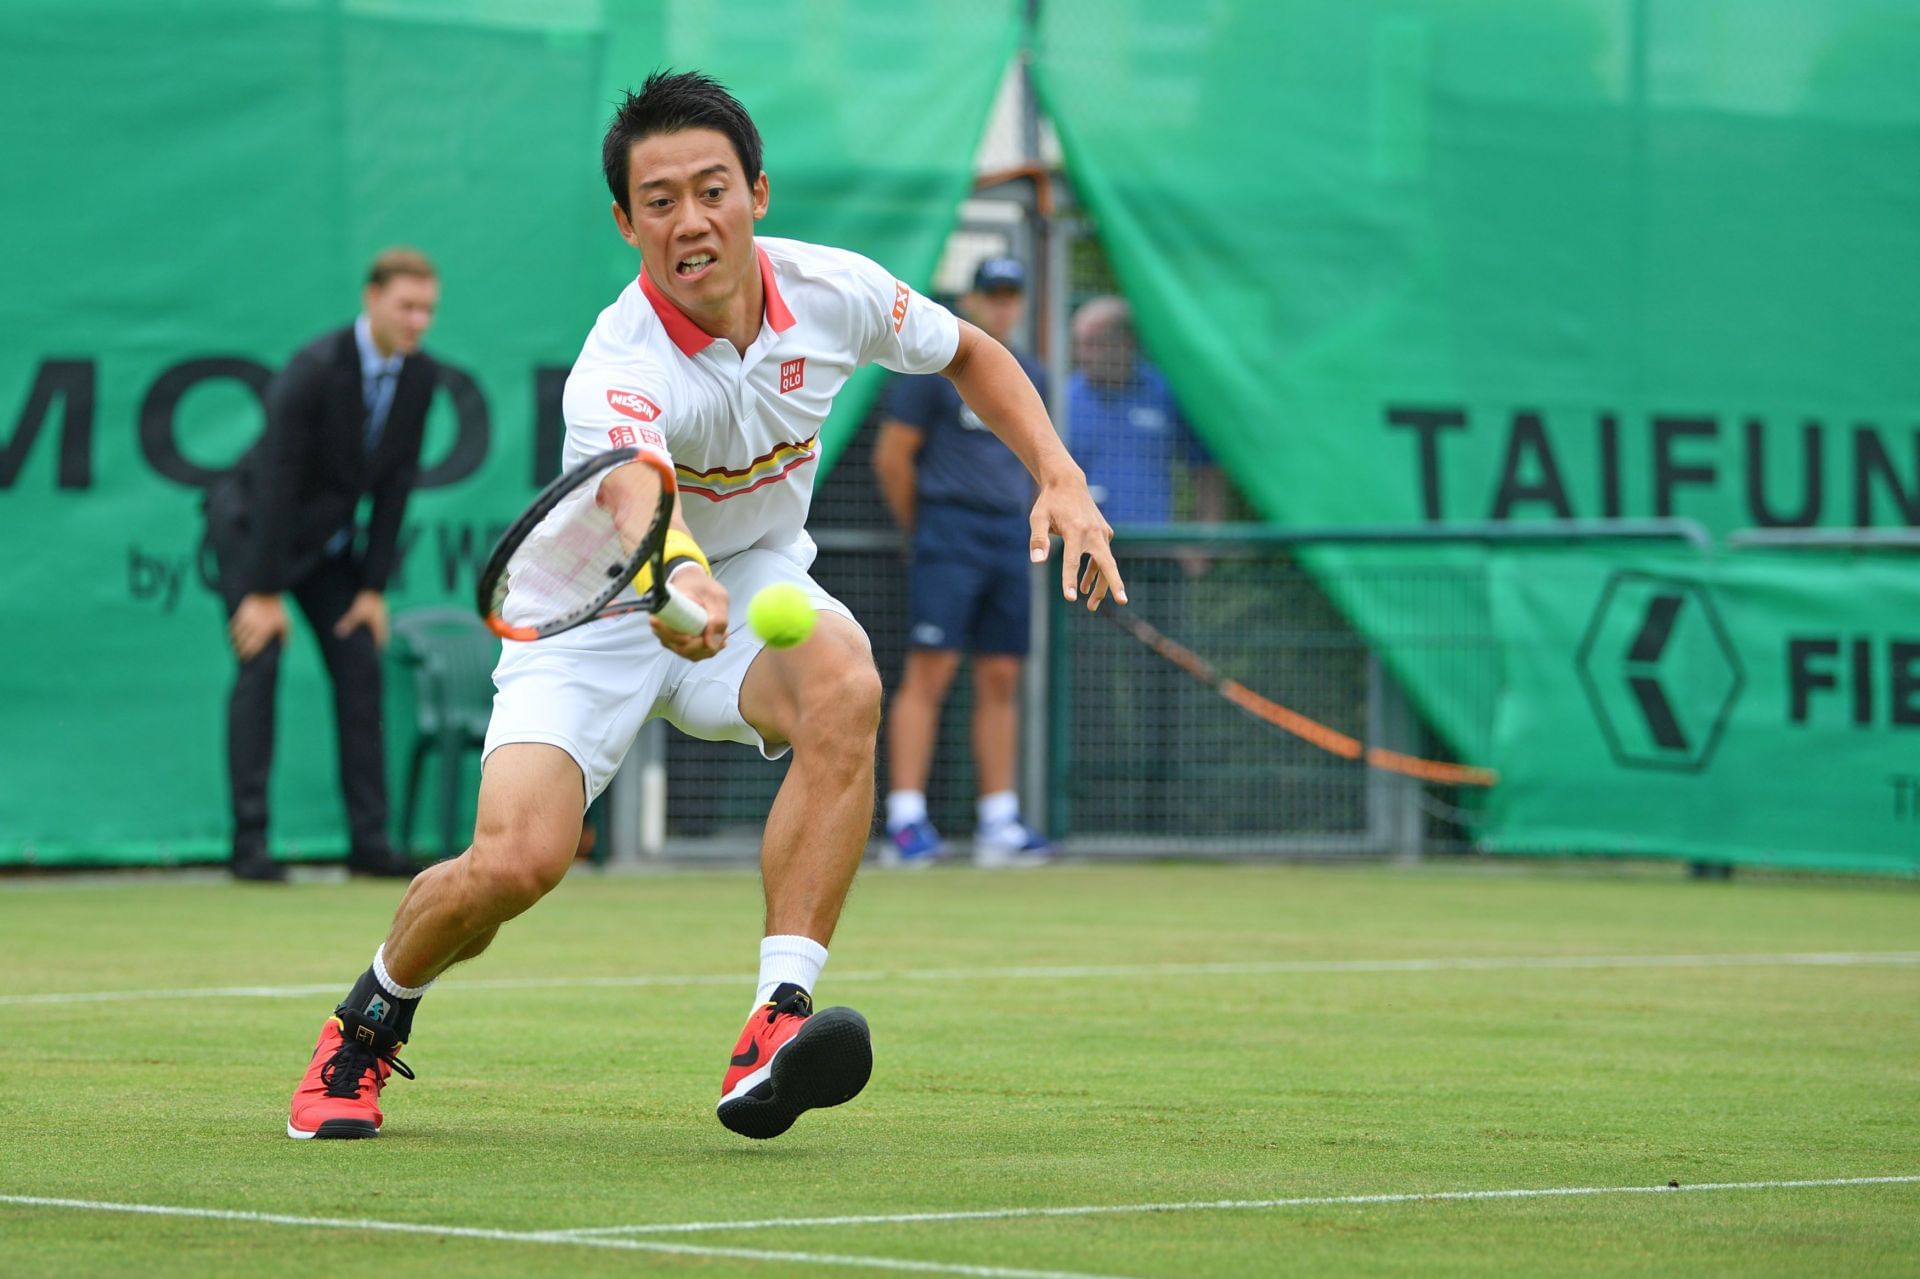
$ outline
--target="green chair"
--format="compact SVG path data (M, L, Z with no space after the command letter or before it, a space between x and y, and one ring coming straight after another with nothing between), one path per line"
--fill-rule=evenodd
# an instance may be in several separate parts
M465 846L457 827L462 795L460 765L466 753L483 749L494 690L491 675L499 657L501 643L470 610L448 607L421 607L395 615L392 626L394 661L410 672L414 706L414 736L401 827L401 847L410 851L423 769L430 752L439 754L441 857L456 857Z

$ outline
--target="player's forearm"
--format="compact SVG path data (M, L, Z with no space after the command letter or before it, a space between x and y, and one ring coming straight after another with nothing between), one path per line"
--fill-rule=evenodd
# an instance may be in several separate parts
M1010 448L1043 487L1070 480L1084 481L1084 476L1055 431L1041 397L1014 356L1006 348L979 329L963 322L961 347L953 363L944 371L968 406Z
M629 553L643 544L652 528L662 489L660 475L650 465L631 463L616 467L604 476L596 500L612 519L624 550ZM686 532L677 504L672 517L672 525Z

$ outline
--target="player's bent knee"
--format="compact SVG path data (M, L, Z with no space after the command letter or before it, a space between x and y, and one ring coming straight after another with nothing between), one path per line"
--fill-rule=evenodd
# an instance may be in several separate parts
M882 685L878 672L870 658L863 655L859 660L848 662L821 673L804 686L796 743L821 739L872 738L877 734L883 699Z
M857 724L867 719L879 725L879 704L883 695L874 661L863 654L859 661L839 664L809 680L801 704L803 714L836 718Z
M525 910L560 882L572 865L581 830L584 784L579 766L566 751L543 743L508 743L491 753L484 768L473 846L468 854L468 896L474 900L484 923L498 923Z
M475 858L469 872L469 884L476 909L474 924L481 925L502 922L527 910L561 882L573 859L573 849L568 847L564 860L547 850L522 845L519 856L504 849L497 855Z
M473 893L485 903L484 914L493 920L506 920L526 910L560 883L573 863L579 836L579 822L509 821L480 824L470 856L469 878Z

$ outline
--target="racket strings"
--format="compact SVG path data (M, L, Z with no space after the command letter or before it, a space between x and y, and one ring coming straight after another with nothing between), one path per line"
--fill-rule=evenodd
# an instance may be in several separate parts
M504 619L513 625L543 628L595 611L627 585L629 556L610 515L593 501L592 485L562 500L527 536L510 558L497 590L494 605Z

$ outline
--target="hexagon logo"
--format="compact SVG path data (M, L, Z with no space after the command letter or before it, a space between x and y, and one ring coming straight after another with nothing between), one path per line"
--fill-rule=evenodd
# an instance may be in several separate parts
M1709 764L1746 680L1738 656L1707 588L1699 582L1622 569L1608 579L1581 642L1575 663L1594 713L1615 760L1620 767L1698 772Z

